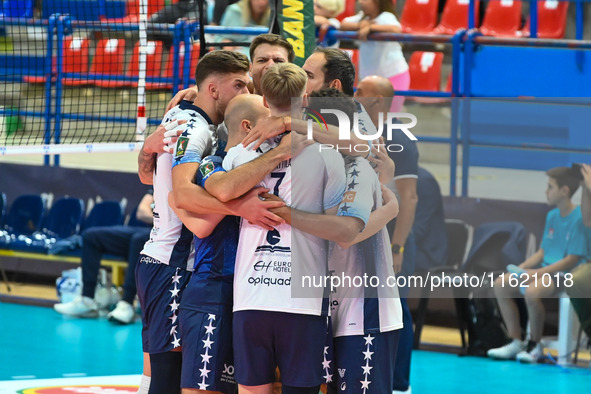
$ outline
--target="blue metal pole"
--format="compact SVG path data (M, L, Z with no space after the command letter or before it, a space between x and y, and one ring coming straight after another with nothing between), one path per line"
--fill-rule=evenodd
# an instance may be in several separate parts
M469 143L470 139L470 110L472 93L471 88L471 77L475 47L473 40L475 36L480 34L477 30L473 29L473 30L468 31L464 46L464 76L463 83L465 100L463 100L462 111L461 133L462 143L462 187L461 193L462 197L468 197L468 189L470 153L470 147Z
M184 61L182 66L183 70L182 86L185 89L189 87L189 81L191 76L194 72L194 70L191 70L191 60L193 51L193 47L191 44L191 36L193 29L197 24L184 23L183 38L184 43L185 51Z
M456 195L457 174L457 162L458 120L459 115L458 112L458 102L460 94L460 55L462 40L465 34L465 30L461 30L454 35L452 39L452 72L451 76L452 80L451 103L450 138L450 184L449 188L451 197Z
M179 74L180 69L179 65L180 61L180 47L181 37L184 28L185 22L181 20L175 24L173 39L173 47L174 51L173 62L173 68L172 89L173 97L178 91L178 86L180 81ZM186 56L188 48L184 48L185 57Z
M538 27L538 2L534 0L533 0L529 2L530 6L530 36L531 38L535 38L537 37Z
M584 14L584 9L582 1L576 0L576 40L583 40ZM575 54L576 63L578 67L581 72L583 70L584 60L584 55L583 51L576 51Z
M471 0L469 1L468 20L468 29L472 29L475 28L475 14L476 10L475 3L476 0Z
M59 17L56 22L57 24L57 32L56 49L57 53L56 65L57 73L56 78L55 109L54 139L54 144L59 144L61 135L61 114L62 94L63 60L63 47L64 31L65 17ZM60 155L54 155L54 166L58 167L60 163Z
M44 73L46 79L45 84L45 106L44 117L45 121L44 144L50 144L51 140L52 109L52 85L53 51L53 39L54 29L56 25L57 16L51 15L49 18L47 28L47 50L45 62ZM44 165L49 166L50 164L50 155L44 155Z

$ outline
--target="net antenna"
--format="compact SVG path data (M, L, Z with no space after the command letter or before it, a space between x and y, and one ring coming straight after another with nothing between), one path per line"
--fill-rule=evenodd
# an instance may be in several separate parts
M143 142L145 138L144 133L147 127L146 106L146 89L147 49L148 45L147 34L147 26L148 0L139 0L139 57L138 62L139 68L137 96L137 109L136 132L136 142Z

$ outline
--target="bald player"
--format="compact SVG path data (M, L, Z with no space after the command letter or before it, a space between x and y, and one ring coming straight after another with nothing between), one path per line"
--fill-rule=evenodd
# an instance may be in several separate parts
M414 221L416 207L418 200L416 188L418 176L418 150L415 141L410 140L400 129L395 129L387 147L395 146L395 149L387 149L388 154L395 164L394 177L387 184L390 189L396 193L399 201L399 213L395 221L390 222L388 228L391 235L392 255L395 272L399 275L409 276L415 271L415 258L416 248L413 235L411 231ZM380 76L368 76L359 82L355 97L364 103L374 124L379 127L379 113L388 113L395 92L389 80ZM394 373L394 392L405 392L409 390L410 366L413 340L412 319L405 296L409 289L400 289L404 326L401 332ZM388 129L386 124L383 129Z

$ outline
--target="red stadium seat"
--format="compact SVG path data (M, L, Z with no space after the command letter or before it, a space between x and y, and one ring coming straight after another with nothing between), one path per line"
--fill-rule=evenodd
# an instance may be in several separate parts
M443 53L439 52L428 52L416 51L411 56L409 66L409 71L411 80L409 90L430 91L436 92L440 91L441 77L441 71L443 60ZM406 98L421 103L439 103L448 100L435 97L408 97Z
M459 29L468 29L469 11L469 0L447 0L445 4L439 25L434 29L433 33L437 34L452 35ZM478 26L479 18L478 20L479 10L479 1L476 0L475 5L475 25Z
M520 0L493 0L488 3L482 25L480 30L484 35L502 37L515 37L517 32L521 26L521 11L522 5Z
M341 21L345 18L356 14L356 8L357 4L356 0L345 0L345 9L342 13L337 16L337 19Z
M403 33L409 33L422 34L431 33L437 22L438 0L406 0L400 21Z
M567 14L569 3L564 1L550 0L538 1L538 20L537 37L542 38L559 39L564 37L566 25ZM517 35L528 37L530 36L530 21L528 16L525 26Z
M410 85L410 90L435 91L440 91L441 75L441 70L443 59L443 53L439 52L428 52L416 51L411 55L409 67L410 76L411 80Z
M62 69L64 73L74 73L87 74L89 67L89 40L86 38L68 36L64 38L63 45L63 54ZM24 76L24 81L28 83L44 83L46 80L45 76ZM83 84L80 78L64 78L63 83L65 85L79 85ZM53 70L54 75L56 72L56 64L54 59Z
M139 19L139 15L140 7L139 0L128 0L126 4L126 15L121 18L107 18L103 16L100 17L101 22L108 23L138 23ZM148 0L148 17L157 12L162 9L165 5L165 0Z
M90 67L90 75L91 82L97 86L105 88L118 87L124 85L123 80L105 79L100 79L99 75L108 76L123 76L125 43L124 39L116 39L102 39L98 42L95 54Z
M157 78L161 76L162 61L163 53L163 45L161 41L148 41L146 51L147 49L146 60L146 78ZM139 52L140 46L138 41L134 47L133 55L128 69L126 75L128 76L137 78L139 74ZM130 86L137 87L138 83L134 81L127 84Z
M174 59L174 46L170 52L166 64L165 68L162 73L163 77L173 79ZM191 53L191 62L190 69L194 71L196 68L199 59L200 47L199 43L192 44ZM180 42L179 61L179 77L182 82L183 76L183 67L185 55L184 43ZM146 89L172 89L172 83L164 83L150 82L146 84ZM194 78L194 75L190 76Z

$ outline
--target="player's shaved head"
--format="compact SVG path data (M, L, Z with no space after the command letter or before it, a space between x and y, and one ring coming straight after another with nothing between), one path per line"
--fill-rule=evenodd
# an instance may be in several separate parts
M360 88L363 90L368 90L368 92L364 92L364 97L379 97L390 98L394 96L394 90L391 82L386 78L381 76L373 75L364 78L358 85L358 89Z
M226 109L225 114L224 121L228 130L229 134L239 131L242 120L248 120L254 126L259 118L263 116L269 116L269 110L263 104L263 100L262 96L254 95L238 95L230 101Z

